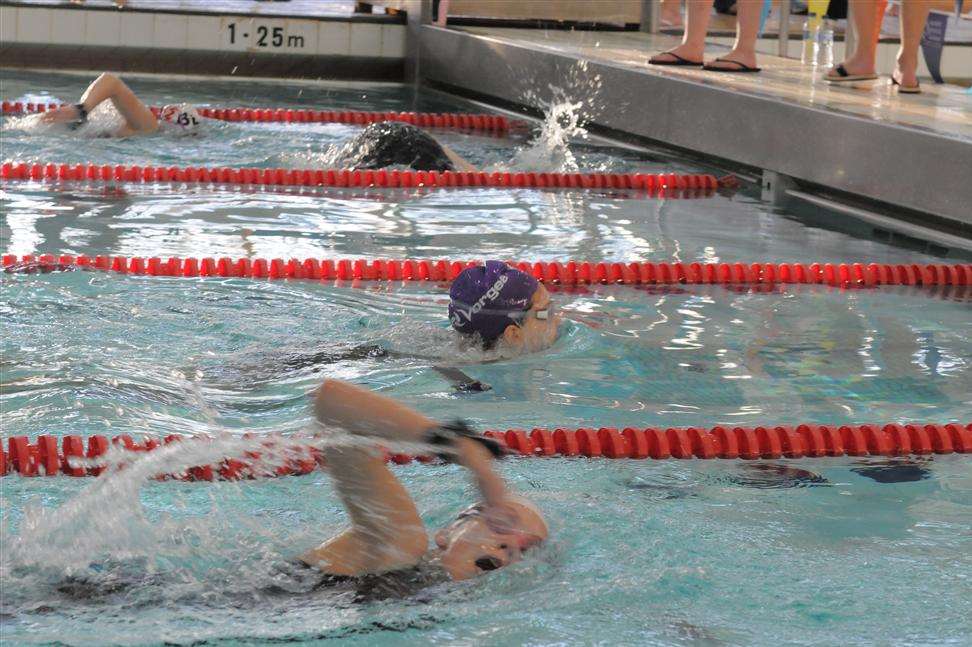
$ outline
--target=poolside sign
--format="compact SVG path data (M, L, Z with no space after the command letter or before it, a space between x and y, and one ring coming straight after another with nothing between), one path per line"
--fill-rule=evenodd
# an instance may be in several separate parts
M941 60L945 39L945 34L949 15L930 11L921 41L921 46L925 61L933 80L939 84L944 83L941 73Z

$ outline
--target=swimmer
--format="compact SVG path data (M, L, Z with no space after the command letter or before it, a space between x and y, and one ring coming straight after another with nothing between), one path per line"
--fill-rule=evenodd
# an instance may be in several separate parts
M556 312L547 289L531 276L500 261L490 260L483 265L467 268L456 277L450 289L450 302L448 312L452 327L458 332L463 345L471 345L485 351L499 350L499 356L544 350L555 342L562 319ZM349 347L328 346L315 352L300 351L272 359L263 360L245 372L251 376L254 370L260 374L260 379L275 380L292 370L317 369L339 362L406 358L431 360L435 363L431 368L451 382L454 389L461 393L477 393L491 390L490 385L472 377L456 367L442 366L442 362L450 359L445 353L459 351L446 340L441 343L442 355L432 357L391 349L380 343L370 342ZM20 273L29 273L31 269L23 267L16 269ZM492 356L481 361L495 361L500 358Z
M338 380L326 380L317 390L314 404L317 420L323 425L377 441L430 444L444 449L442 457L456 462L468 469L483 500L459 513L454 521L434 534L435 549L429 549L428 535L412 498L386 465L380 453L372 447L353 442L325 447L324 456L332 479L351 520L350 528L300 556L296 569L314 569L321 582L313 588L351 581L366 587L369 593L381 597L406 597L426 587L442 582L466 580L522 560L524 552L546 540L549 528L535 505L511 492L492 466L492 460L502 454L499 444L470 430L461 420L442 425L389 398Z
M395 166L405 166L415 170L456 171L468 172L478 170L447 146L416 126L399 122L380 122L369 125L330 156L331 163L336 166L357 169L380 169Z
M179 136L196 135L203 121L194 107L187 104L164 106L157 117L134 93L122 80L110 73L104 73L89 85L76 104L55 109L35 116L38 123L49 125L65 125L71 130L76 130L87 123L89 115L100 105L108 100L125 122L105 135L113 137L125 137L152 134L159 131Z
M456 277L450 288L449 315L453 328L466 337L480 343L485 351L501 346L519 352L537 352L550 347L556 339L561 318L556 312L547 289L533 277L502 262L493 260L484 265L467 268Z

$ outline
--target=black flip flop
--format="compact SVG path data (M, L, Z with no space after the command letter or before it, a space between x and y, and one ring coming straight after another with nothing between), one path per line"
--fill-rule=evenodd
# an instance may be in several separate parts
M892 85L897 88L898 93L909 94L919 94L923 92L920 87L920 83L913 86L905 86L898 81L892 74L891 79Z
M876 74L850 74L846 69L844 64L840 64L833 68L838 74L836 77L825 74L823 78L826 82L835 83L866 81L874 80L878 78Z
M692 61L671 52L662 52L657 56L667 55L672 57L676 60L670 61L661 61L649 60L649 64L665 66L692 66L699 67L703 66L703 61Z
M708 64L703 64L703 70L719 72L734 73L756 73L761 71L761 68L757 67L751 67L741 62L727 59L717 58L712 62L717 62L726 63L739 66L735 68L719 67Z

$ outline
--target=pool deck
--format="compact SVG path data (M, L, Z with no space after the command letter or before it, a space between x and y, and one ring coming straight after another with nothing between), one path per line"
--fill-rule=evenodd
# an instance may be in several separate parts
M554 79L599 79L598 109L590 124L596 129L624 138L663 145L716 158L763 173L763 178L853 201L862 198L881 214L892 213L972 239L972 96L958 86L925 84L921 95L897 95L886 77L874 82L835 86L822 82L814 72L798 60L760 55L761 74L723 74L692 68L649 66L648 57L677 45L678 37L630 32L583 32L498 28L447 29L425 24L421 27L419 73L425 83L534 110L550 99ZM578 100L593 90L582 81L565 88ZM706 53L711 57L729 51L725 46L711 45Z

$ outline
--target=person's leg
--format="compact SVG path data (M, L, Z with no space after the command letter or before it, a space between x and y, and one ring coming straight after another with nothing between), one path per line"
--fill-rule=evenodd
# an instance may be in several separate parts
M755 46L758 35L762 4L758 2L742 2L737 4L737 34L733 49L727 54L707 64L709 67L731 69L738 69L740 65L734 65L734 62L740 63L748 67L755 68L757 63Z
M668 52L651 57L650 62L671 62L676 60L672 54L689 61L701 61L703 56L708 25L712 10L713 0L686 0L686 26L683 38L682 44Z
M443 27L447 25L447 21L449 9L450 0L440 0L437 7L436 16L435 24Z
M660 0L661 6L661 18L660 22L663 27L681 27L683 24L681 10L681 0Z
M925 27L930 6L926 0L903 0L900 15L900 35L901 43L897 57L896 69L892 74L892 78L905 88L913 88L918 86L917 72L919 44Z
M856 46L854 52L846 56L842 65L850 76L875 74L875 65L877 44L880 27L879 21L882 10L880 4L887 0L850 0L849 5L856 34ZM841 78L838 73L833 69L827 72L827 78Z

